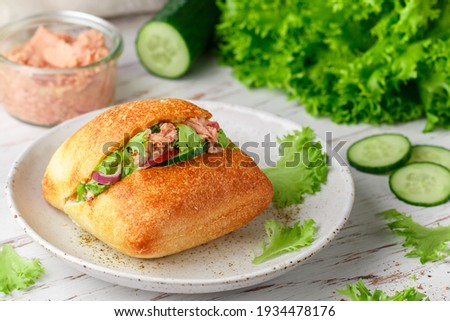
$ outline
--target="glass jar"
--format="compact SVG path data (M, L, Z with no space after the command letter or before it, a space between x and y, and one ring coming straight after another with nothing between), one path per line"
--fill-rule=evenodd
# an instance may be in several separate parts
M37 125L52 126L68 119L96 109L108 106L113 102L115 93L116 81L117 61L123 50L123 43L121 34L112 24L96 16L74 11L58 11L34 16L8 24L0 29L0 103L9 114L22 121ZM73 37L88 29L95 29L102 33L108 52L104 57L93 63L81 67L65 68L43 68L33 67L13 62L5 57L6 53L30 40L40 25L52 32L69 34Z

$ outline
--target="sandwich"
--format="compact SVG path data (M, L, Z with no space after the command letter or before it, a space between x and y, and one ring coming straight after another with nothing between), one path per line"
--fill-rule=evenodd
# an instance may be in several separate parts
M42 181L42 194L46 201L66 214L79 226L113 248L132 257L155 258L170 255L202 244L220 237L235 230L249 222L264 210L271 202L273 191L271 183L250 157L245 154L228 138L218 122L212 120L209 112L189 102L178 99L156 99L130 102L109 109L89 122L70 137L60 146L50 160Z

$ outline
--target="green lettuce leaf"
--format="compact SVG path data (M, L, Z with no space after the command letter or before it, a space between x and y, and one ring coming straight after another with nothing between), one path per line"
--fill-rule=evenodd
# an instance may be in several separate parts
M119 150L112 153L106 157L104 159L95 169L95 171L99 171L103 173L108 175L112 174L116 172L118 167L121 164L122 160L121 151Z
M359 281L353 284L347 284L346 288L336 290L341 294L346 296L353 301L425 301L423 300L429 301L428 297L424 294L420 292L413 288L406 288L402 291L398 291L392 296L388 295L382 291L377 289L372 293L365 285L362 279L359 279Z
M311 244L313 241L317 230L316 225L314 220L310 219L306 220L301 226L299 222L295 222L293 227L286 226L274 219L270 219L265 221L265 228L268 238L267 243L261 240L260 245L263 253L253 259L253 264L259 264L267 260L289 252L295 251Z
M97 182L93 180L92 180L86 184L85 185L85 189L87 189L91 191L94 195L98 195L109 188L111 186L109 185L104 185Z
M135 161L131 155L137 153L140 159L138 163L142 164L147 156L147 152L148 138L147 131L144 130L131 138L124 148L119 150L120 156L122 163L122 167L121 178L126 177L131 174L137 169L137 165L133 162ZM156 133L160 131L160 125L156 124L151 127L151 132Z
M218 131L218 135L217 139L219 144L220 144L222 148L226 148L230 145L230 141L223 130L224 129L219 129Z
M11 245L4 245L0 247L0 292L7 294L11 293L15 289L20 290L25 289L31 285L43 274L44 270L39 260L30 260L22 257L17 254Z
M263 171L272 183L274 190L273 202L276 207L281 208L294 204L298 204L302 202L305 194L313 194L320 190L321 186L326 180L328 171L326 155L322 150L321 144L314 141L315 137L313 130L309 127L305 127L300 131L294 131L293 133L277 139L280 145L280 152L281 156L274 167L265 169Z
M144 156L146 151L146 148L148 140L148 136L146 131L142 131L131 138L127 144L125 148L126 149L127 149L131 152L138 152L139 154Z
M439 39L426 48L424 61L418 67L421 72L418 81L421 98L425 107L427 122L423 132L429 132L439 127L450 129L450 44L450 40L443 41ZM450 31L447 36L450 37Z
M386 225L397 235L405 237L405 240L402 245L406 247L412 247L413 249L405 255L408 257L419 257L422 264L432 261L442 260L450 255L450 250L448 242L450 242L450 226L438 226L433 228L429 228L421 225L413 221L411 216L407 216L394 209L392 209L378 214L391 222Z
M204 140L198 135L194 129L187 125L183 124L178 124L176 125L178 132L178 141L173 145L177 148L179 148L179 155L183 155L196 150L198 151L203 150Z
M449 95L450 73L449 61L450 37L450 5L449 1L429 0L396 1L392 0L325 0L321 1L299 0L257 0L251 1L217 0L222 15L216 29L221 63L232 67L234 75L247 86L277 88L283 90L292 99L298 99L313 116L329 116L336 123L369 123L374 124L403 122L427 116L426 132L441 127L450 128L450 102Z
M77 193L76 202L84 201L85 200L85 196L87 191L86 188L86 184L80 183L77 185L77 189L76 191Z
M134 163L134 159L132 158L128 149L129 148L125 148L124 150L123 148L122 159L122 169L121 178L123 178L129 175L135 171L137 167Z

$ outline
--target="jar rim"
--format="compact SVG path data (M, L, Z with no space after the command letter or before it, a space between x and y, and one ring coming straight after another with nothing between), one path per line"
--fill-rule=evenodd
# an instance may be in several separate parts
M4 37L10 34L12 30L16 30L24 27L31 23L37 24L40 22L44 23L53 22L70 23L82 26L90 27L98 30L110 37L111 37L113 44L108 53L99 60L90 64L78 67L66 68L40 68L17 63L10 60L0 53L0 63L4 63L13 67L29 71L34 73L49 74L64 74L93 68L104 64L119 57L123 51L123 39L119 30L111 23L97 16L77 11L67 10L59 10L35 15L27 17L11 22L0 28L0 41Z

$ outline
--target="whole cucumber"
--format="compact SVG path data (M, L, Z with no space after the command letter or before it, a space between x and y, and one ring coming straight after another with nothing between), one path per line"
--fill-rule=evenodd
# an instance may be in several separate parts
M143 66L152 73L158 76L168 78L178 78L185 74L199 55L204 51L211 40L219 15L219 11L214 0L170 0L162 10L140 28L135 44L138 57Z

